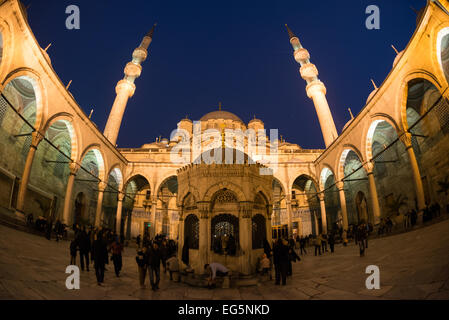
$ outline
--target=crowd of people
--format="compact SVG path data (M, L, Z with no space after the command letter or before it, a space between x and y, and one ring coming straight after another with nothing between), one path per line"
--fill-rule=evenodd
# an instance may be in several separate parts
M137 254L136 258L139 274L139 280L141 288L145 288L145 282L147 271L149 276L149 280L152 290L155 291L159 289L160 276L161 272L160 268L162 263L164 275L168 271L170 275L170 280L173 280L173 274L179 272L179 263L176 256L177 250L177 243L173 240L169 240L163 235L156 235L154 239L151 239L147 233L142 239L140 235L136 238L137 250Z

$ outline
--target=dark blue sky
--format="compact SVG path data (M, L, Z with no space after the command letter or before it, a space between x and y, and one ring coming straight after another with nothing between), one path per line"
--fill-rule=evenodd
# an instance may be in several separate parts
M73 80L70 90L87 115L94 108L93 121L103 130L115 96L115 85L123 76L123 69L142 38L156 20L158 24L150 50L149 58L144 62L142 75L136 82L136 93L128 103L118 140L119 147L139 147L145 143L154 141L156 136L168 137L178 121L188 115L190 119L198 120L203 114L217 109L218 102L222 101L223 109L234 113L247 122L255 115L264 121L267 129L278 129L287 140L298 144L304 148L323 148L324 144L312 101L306 97L304 80L300 77L284 25L288 24L311 54L311 60L318 68L320 78L328 89L327 97L339 133L349 119L348 106L356 114L361 110L372 88L370 78L380 85L390 71L395 54L390 45L394 45L399 50L405 48L416 27L416 15L409 6L419 9L425 5L425 0L265 1L161 1L135 0L129 1L109 0L22 0L25 5L32 4L28 11L30 24L42 48L52 43L49 53L54 69L65 84ZM73 3L81 9L81 30L67 30L65 8ZM365 29L366 7L372 3L380 7L380 30Z

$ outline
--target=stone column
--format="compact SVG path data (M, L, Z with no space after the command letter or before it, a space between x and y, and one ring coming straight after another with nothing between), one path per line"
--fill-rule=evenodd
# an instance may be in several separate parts
M417 199L418 209L418 218L417 222L420 223L422 222L423 211L426 205L425 203L425 199L423 186L420 173L418 164L412 145L412 135L407 132L400 136L400 140L402 141L406 148L409 158L412 171L415 190Z
M64 202L63 215L63 223L67 225L71 225L73 223L69 223L71 210L71 206L73 187L76 176L77 173L80 168L80 167L77 163L73 162L72 161L69 165L70 171L70 176L69 174L66 190Z
M347 212L346 201L344 191L344 182L342 181L338 181L337 183L336 181L336 186L339 192L340 202L341 210L343 221L343 229L347 231L348 229L348 217Z
M203 267L205 263L210 263L210 253L209 251L211 238L210 231L210 202L206 201L197 202L198 210L200 215L199 228L199 258L196 264L196 269L195 271L201 274L204 273Z
M156 222L157 204L157 199L158 198L154 197L152 202L151 211L150 224L151 222L150 233L150 237L153 238L156 236Z
M240 246L242 250L240 260L241 272L246 275L253 273L254 271L251 264L252 246L252 219L251 221L253 203L248 201L244 201L239 203L239 220L240 224L239 229L239 236Z
M181 205L180 209L179 220L179 226L178 231L179 229L178 236L178 250L177 255L178 253L178 260L181 266L182 263L183 265L182 258L182 253L184 245L184 236L185 232L184 227L184 209Z
M125 193L121 192L118 193L118 198L116 216L116 231L117 235L121 235L122 216L122 212L123 202L125 195Z
M106 188L107 184L105 182L101 181L100 181L98 185L98 196L96 212L95 221L95 227L100 227L101 219L102 207L104 192Z
M374 176L373 172L374 168L374 164L371 162L367 162L364 166L368 176L370 192L371 196L373 213L373 217L374 219L373 224L376 225L380 223L380 208L377 190Z
M320 207L322 224L322 232L323 234L327 234L327 220L325 202L325 197L324 193L319 193L318 195L320 203Z
M40 142L43 140L44 136L37 131L35 131L31 134L32 140L27 157L19 188L17 200L16 213L17 217L24 219L24 207L27 190L29 180L32 168L33 162L37 148Z
M293 231L292 218L292 211L291 200L291 196L287 194L286 199L287 214L288 220L288 235L289 237L292 236Z
M314 223L317 236L318 235L320 234L318 221L317 218L317 212L315 211L313 215L314 219Z
M266 236L268 243L269 241L270 247L272 244L272 233L273 233L271 220L272 220L273 205L267 205L267 210L266 229Z

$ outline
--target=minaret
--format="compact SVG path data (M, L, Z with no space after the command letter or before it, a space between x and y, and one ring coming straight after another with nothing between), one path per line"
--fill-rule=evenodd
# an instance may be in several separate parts
M294 59L301 65L300 70L301 77L307 82L306 90L308 97L312 99L316 109L326 147L328 147L338 136L331 112L326 97L326 88L322 82L318 78L318 71L315 65L309 62L310 56L308 51L303 48L298 38L292 32L287 25L286 25L290 40L290 42L294 50Z
M134 50L132 61L127 64L124 70L125 78L119 81L116 87L116 98L114 102L105 128L104 134L114 146L116 142L121 124L124 112L129 98L133 96L136 88L134 82L141 74L142 68L141 63L146 60L148 53L148 48L152 40L154 31L156 24L151 29L144 37L139 47Z

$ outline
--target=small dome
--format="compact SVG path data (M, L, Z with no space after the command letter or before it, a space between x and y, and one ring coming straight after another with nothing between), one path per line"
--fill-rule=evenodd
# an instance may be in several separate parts
M250 119L249 123L255 122L259 122L263 124L263 121L259 119L255 118L251 120Z
M377 93L378 89L374 89L370 94L367 99L366 102L367 105L369 101L373 98L376 93Z
M400 52L396 55L396 56L393 63L393 69L396 66L402 56L403 56L404 50Z
M52 65L51 60L47 52L41 48L41 50L45 58L50 65Z
M343 131L351 124L354 119L350 119L344 126L342 130Z
M216 119L231 120L236 121L243 123L243 122L239 117L232 113L231 112L223 111L219 110L221 111L215 111L208 113L201 118L200 121L205 121L213 119L215 120Z

